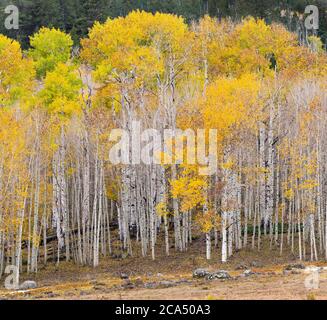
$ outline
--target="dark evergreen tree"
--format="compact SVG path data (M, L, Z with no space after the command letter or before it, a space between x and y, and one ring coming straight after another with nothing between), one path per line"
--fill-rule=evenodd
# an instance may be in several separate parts
M125 15L132 10L138 9L153 12L158 11L168 13L173 13L184 16L187 21L195 20L207 13L220 18L229 16L236 20L239 20L249 15L265 19L269 23L275 21L286 24L291 30L296 31L298 26L295 19L291 20L281 16L281 11L286 10L304 13L305 6L309 4L314 4L318 6L320 10L320 21L319 34L326 44L327 34L327 0L164 0L71 0L0 0L0 32L18 40L22 43L23 47L27 48L29 41L29 36L37 31L41 26L56 27L70 33L77 44L81 38L86 36L89 28L93 25L94 21L98 21L103 22L109 17L113 18L121 15ZM6 16L4 12L5 6L11 3L17 5L20 11L20 26L19 30L6 30L3 23Z

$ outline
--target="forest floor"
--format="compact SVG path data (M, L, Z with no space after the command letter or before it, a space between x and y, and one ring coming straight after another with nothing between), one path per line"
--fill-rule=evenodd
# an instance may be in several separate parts
M205 300L216 300L250 299L259 300L268 299L281 300L298 299L302 300L327 299L327 271L325 270L319 273L319 289L308 289L305 282L308 275L304 270L290 271L284 271L286 265L298 263L296 255L286 250L283 255L279 255L279 248L270 248L268 243L262 246L260 251L256 249L243 249L233 255L228 263L224 264L218 262L220 257L216 248L210 263L205 258L205 247L202 239L195 241L186 253L176 253L172 250L171 255L167 258L163 252L158 252L156 261L152 261L150 257L144 258L137 256L125 258L103 258L99 268L79 267L71 263L63 262L57 268L52 264L42 267L36 275L23 275L21 281L28 280L33 280L37 282L37 289L25 291L8 291L0 284L0 299L36 299L43 300L50 299L79 300L120 300L139 299L190 300L194 299ZM231 275L232 279L218 280L192 279L192 273L197 268L206 268L210 271L225 270ZM327 266L327 262L303 262L307 266ZM253 274L244 277L244 269L240 269L241 264L244 268L252 269ZM122 279L122 274L128 279Z

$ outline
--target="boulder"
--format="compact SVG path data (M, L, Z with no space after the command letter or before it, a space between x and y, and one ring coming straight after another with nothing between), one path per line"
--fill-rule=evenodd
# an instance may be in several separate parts
M135 288L135 284L132 283L129 279L125 279L122 285L122 288L125 289L133 289Z
M186 284L191 283L191 281L186 279L181 279L176 282L176 283L181 284Z
M210 272L209 271L205 269L200 268L193 271L193 278L204 278L210 275Z
M164 288L168 288L176 286L176 283L172 281L163 281L159 282L159 287Z
M219 270L216 272L210 273L210 274L206 276L207 281L208 280L223 279L231 279L231 277L229 273L227 271L223 270Z
M22 283L19 287L20 290L26 290L33 289L37 288L37 283L34 281L29 281L31 280L27 281L26 281Z
M294 269L300 269L302 270L306 268L304 264L298 263L296 264L290 264L285 266L284 269L284 270L288 271L292 271Z
M148 282L150 283L146 283L145 282L144 287L148 289L153 289L158 287L158 284L154 282Z
M248 277L255 274L252 270L248 269L249 270L245 270L243 273L244 276L247 277Z
M47 295L48 298L52 298L59 297L59 294L57 294L52 292Z
M125 273L121 273L120 276L121 279L129 279L129 275Z

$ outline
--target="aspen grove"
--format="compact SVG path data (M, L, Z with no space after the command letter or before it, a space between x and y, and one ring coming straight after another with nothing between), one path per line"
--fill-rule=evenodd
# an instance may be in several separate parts
M37 272L40 264L58 263L63 260L97 267L101 258L109 257L118 251L127 256L140 255L155 259L159 244L165 248L166 256L172 250L186 253L192 244L194 232L204 234L206 258L211 259L212 251L217 251L222 262L227 262L236 250L248 247L259 251L265 238L282 253L287 246L301 260L327 259L327 55L319 38L313 33L300 43L297 36L278 24L267 25L264 21L249 17L238 23L228 20L218 20L206 16L196 22L186 24L183 18L169 14L134 11L126 16L108 20L104 23L95 23L78 49L74 47L71 36L57 29L42 28L30 38L30 49L23 52L19 43L0 34L0 277L8 265L15 265L22 272ZM114 164L109 161L110 149L115 143L109 136L113 129L122 129L131 134L134 121L140 123L141 130L150 129L159 130L216 129L217 163L213 175L199 175L199 165L178 161L171 164ZM173 158L184 158L183 151L175 150Z

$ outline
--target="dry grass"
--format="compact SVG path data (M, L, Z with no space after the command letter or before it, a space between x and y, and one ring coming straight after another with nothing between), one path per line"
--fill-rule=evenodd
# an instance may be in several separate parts
M263 244L260 251L256 249L244 249L235 253L227 264L220 264L219 249L214 250L212 259L209 263L205 258L205 245L202 239L197 239L189 249L187 253L177 253L173 249L170 256L166 258L163 247L157 251L157 261L152 261L150 257L145 258L141 257L138 250L134 250L134 256L124 259L103 259L100 266L95 269L88 267L79 267L71 263L62 262L57 269L53 264L43 268L35 275L23 275L22 280L28 279L37 281L39 288L28 292L9 292L0 288L0 298L19 299L137 299L167 299L171 300L180 299L186 300L199 299L205 300L210 299L226 300L233 299L327 299L327 274L321 274L319 289L310 292L304 287L305 274L283 276L283 265L296 262L296 256L287 250L281 257L279 253L279 248L270 248L269 243ZM199 280L169 288L146 289L141 286L134 289L122 289L121 284L120 273L127 273L132 281L155 282L166 280L178 280L183 279L192 280L192 272L195 268L202 267L211 270L226 269L234 277L239 275L243 272L235 269L241 263L249 266L254 261L263 266L250 268L261 274L245 278L241 278L225 281L211 281ZM323 261L318 263L314 265L324 265Z

